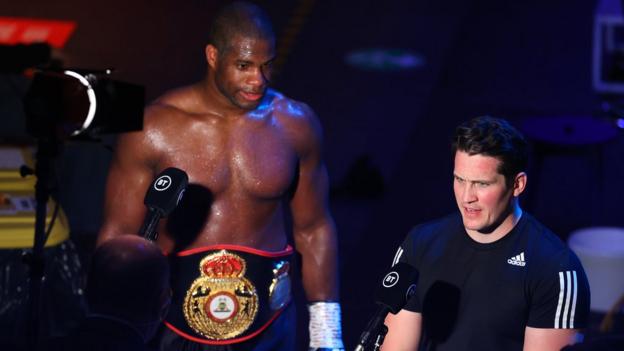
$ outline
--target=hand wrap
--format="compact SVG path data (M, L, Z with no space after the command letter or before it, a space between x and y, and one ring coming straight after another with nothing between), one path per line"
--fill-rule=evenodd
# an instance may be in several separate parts
M316 302L308 305L308 309L310 318L309 327L310 342L309 346L310 350L344 350L344 346L342 341L341 322L341 313L340 304L336 302Z

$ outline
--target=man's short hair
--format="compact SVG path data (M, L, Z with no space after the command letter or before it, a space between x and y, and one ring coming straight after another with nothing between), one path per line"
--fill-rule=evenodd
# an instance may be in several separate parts
M155 320L159 316L163 295L169 292L169 278L170 268L167 260L155 244L135 235L121 235L105 242L94 252L86 287L86 297L91 312L113 316L132 322L142 322Z
M269 40L274 40L275 38L271 22L269 17L263 9L251 3L237 1L227 5L220 10L216 15L213 21L209 34L209 43L216 47L220 54L226 51L230 48L230 42L236 36L259 38Z
M452 145L453 155L458 151L465 152L472 156L477 154L494 157L501 161L497 171L505 177L507 185L511 185L516 175L521 172L526 171L528 163L528 146L526 140L522 134L507 121L503 119L486 116L480 116L472 119L459 125L456 129Z

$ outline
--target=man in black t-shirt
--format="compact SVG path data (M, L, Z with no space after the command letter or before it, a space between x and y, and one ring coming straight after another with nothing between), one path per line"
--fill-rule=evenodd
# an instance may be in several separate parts
M417 291L400 313L387 315L386 322L389 330L382 349L387 350L424 350L537 350L541 351L558 350L574 341L577 330L587 326L590 299L588 282L579 260L557 236L520 208L518 198L526 187L527 145L522 135L506 121L489 117L479 117L458 126L454 140L454 191L459 213L417 226L409 234L395 255L393 263L406 262L416 267L420 273Z

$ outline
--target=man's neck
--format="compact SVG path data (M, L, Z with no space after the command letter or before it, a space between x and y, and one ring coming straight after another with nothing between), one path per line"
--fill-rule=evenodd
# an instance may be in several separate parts
M198 88L197 90L201 102L204 107L213 114L224 117L237 116L241 116L250 111L241 108L235 105L225 96L221 92L217 86L215 81L209 72L206 78L197 84Z

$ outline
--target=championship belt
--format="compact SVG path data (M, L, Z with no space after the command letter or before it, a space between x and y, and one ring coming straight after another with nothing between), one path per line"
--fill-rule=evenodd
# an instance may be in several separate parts
M279 315L291 300L291 283L289 275L290 259L293 249L289 246L281 252L269 252L235 245L216 245L208 247L183 251L171 256L173 297L171 307L165 323L171 330L183 337L196 342L219 345L237 343L253 338L270 325Z

